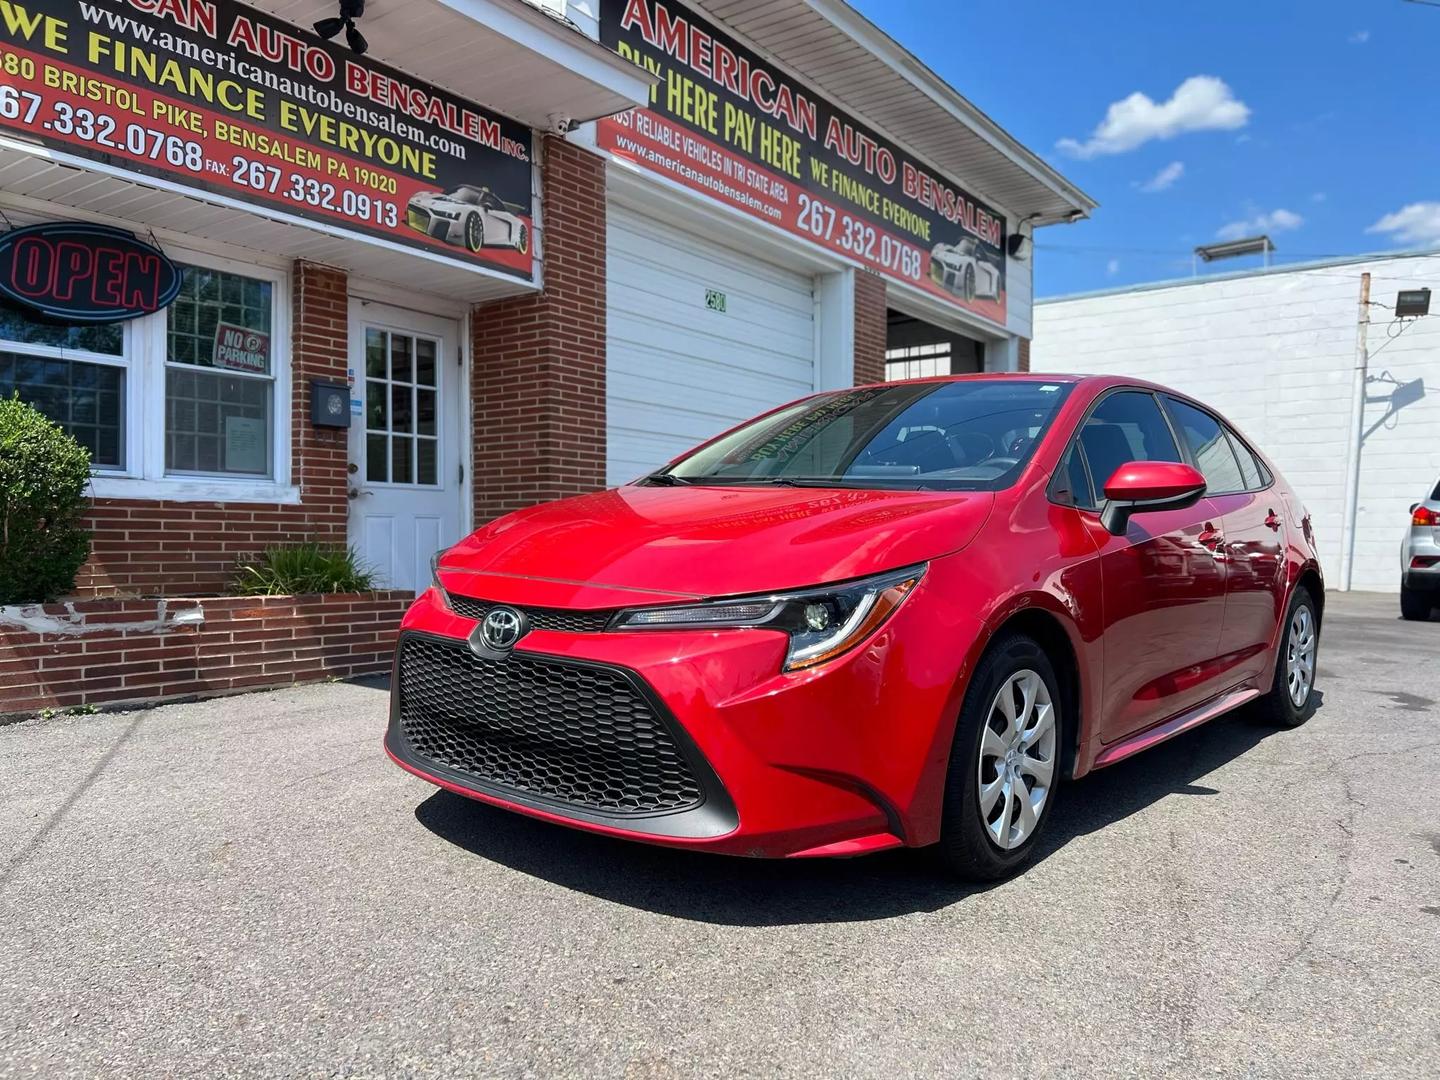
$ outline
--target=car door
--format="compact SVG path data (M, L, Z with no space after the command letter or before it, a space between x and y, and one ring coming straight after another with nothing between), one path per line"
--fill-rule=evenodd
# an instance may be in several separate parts
M1070 453L1082 456L1091 491L1075 494L1076 504L1098 548L1103 587L1103 707L1096 724L1103 742L1114 742L1198 704L1216 691L1215 661L1219 651L1225 604L1225 566L1216 553L1223 540L1220 511L1206 498L1189 509L1135 514L1121 537L1110 534L1100 522L1104 483L1123 465L1137 460L1182 462L1182 454L1154 395L1147 391L1125 390L1109 393L1096 404L1078 432Z
M1268 663L1268 649L1274 637L1285 604L1284 556L1286 508L1259 462L1240 439L1215 416L1193 404L1167 395L1163 401L1193 463L1207 480L1207 495L1221 513L1224 543L1220 553L1226 564L1226 611L1220 646L1220 662L1231 674L1231 685L1262 674Z

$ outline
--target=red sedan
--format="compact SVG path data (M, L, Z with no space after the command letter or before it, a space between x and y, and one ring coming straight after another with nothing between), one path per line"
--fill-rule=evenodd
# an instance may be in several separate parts
M1270 462L1211 409L1160 386L1113 378L991 375L885 384L821 394L773 411L714 439L659 472L617 489L534 507L494 521L437 558L435 585L407 613L397 649L387 750L401 767L452 791L550 821L636 840L759 857L841 856L932 844L952 872L979 880L1013 874L1034 852L1060 786L1250 702L1285 727L1310 718L1324 590L1308 514Z

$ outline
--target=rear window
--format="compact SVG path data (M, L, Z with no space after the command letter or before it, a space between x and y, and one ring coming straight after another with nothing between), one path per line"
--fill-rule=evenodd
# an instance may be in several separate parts
M1431 501L1440 501L1440 483L1437 483L1437 485L1430 497Z

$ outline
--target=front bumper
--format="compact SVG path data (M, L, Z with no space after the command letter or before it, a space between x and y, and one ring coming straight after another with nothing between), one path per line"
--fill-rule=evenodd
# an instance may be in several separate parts
M386 749L398 765L448 790L545 820L628 839L756 857L858 854L893 846L927 844L936 841L944 775L961 691L960 662L980 628L977 622L936 611L926 579L882 630L858 649L816 670L783 674L784 634L762 630L575 633L533 629L510 656L622 674L651 701L680 746L705 791L702 804L674 812L616 814L486 781L419 752L409 743L401 719L403 681L397 660ZM462 642L475 630L476 621L456 615L432 589L419 599L403 621L401 643L423 637Z

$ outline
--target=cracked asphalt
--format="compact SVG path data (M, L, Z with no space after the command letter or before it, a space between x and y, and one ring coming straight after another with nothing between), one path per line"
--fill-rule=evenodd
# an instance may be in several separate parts
M386 695L375 686L329 685L130 712L0 726L0 1076L377 1076L1058 1076L1437 1077L1440 1069L1440 623L1402 624L1393 596L1332 596L1321 646L1322 709L1305 728L1274 732L1243 717L1225 718L1064 790L1039 863L1018 879L980 892L936 880L924 858L904 851L851 862L781 864L730 860L628 845L520 819L438 791L390 766L380 749Z

